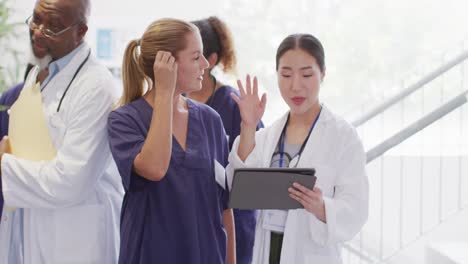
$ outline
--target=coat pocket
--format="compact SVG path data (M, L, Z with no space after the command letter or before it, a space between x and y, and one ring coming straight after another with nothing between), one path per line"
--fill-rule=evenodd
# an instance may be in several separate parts
M312 242L311 244L307 243L308 246L304 248L304 263L320 263L335 264L339 264L343 263L341 258L341 254L336 246L321 246Z
M55 258L55 263L92 264L105 263L106 245L106 238L105 211L102 205L85 205L71 208L62 209L55 212L55 246L54 250Z
M52 113L49 117L49 131L50 137L52 141L56 148L59 148L62 144L67 128L65 123L59 113Z
M315 186L321 189L323 194L328 197L333 197L334 193L334 191L336 176L335 177L336 172L334 167L327 165L320 164L316 164L314 167L316 171L316 175L317 179L316 184Z

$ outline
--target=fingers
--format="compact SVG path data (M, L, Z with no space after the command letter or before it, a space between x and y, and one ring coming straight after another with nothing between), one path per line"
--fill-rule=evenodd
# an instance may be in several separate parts
M245 88L240 80L237 80L237 82L241 96L242 97L246 95L257 95L258 93L258 81L256 76L254 76L253 80L253 84L252 82L250 74L246 74Z
M310 212L312 212L312 208L314 207L314 203L315 203L312 199L308 197L304 194L299 191L295 190L293 189L295 188L289 188L289 196L301 204L303 208Z
M303 193L305 193L307 195L311 196L313 193L314 192L310 189L309 189L302 185L297 183L293 183L293 187L297 189Z
M308 208L309 206L310 205L306 202L308 201L306 201L300 197L292 193L289 193L289 196L293 199L300 203L304 208Z
M6 145L5 152L8 153L12 153L11 150L11 145L8 137L6 136L7 137L6 140Z
M0 144L0 153L2 153L6 152L8 145L8 138L9 137L5 136L1 139Z
M168 60L168 64L170 68L172 68L174 72L177 72L177 64L175 60L175 57L171 55Z
M171 55L168 60L168 63L171 65L173 65L175 61L175 57L174 57Z
M254 76L253 90L253 94L258 95L258 83L257 76Z
M169 61L169 57L171 57L171 54L168 52L164 52L162 56L161 61L163 63L167 63Z
M288 189L290 196L291 197L300 202L302 201L303 202L312 204L314 200L315 199L313 199L303 192L300 191L293 188L288 188Z
M242 82L239 80L237 80L237 83L241 97L244 97L245 95L245 91L243 87Z
M173 92L175 88L177 80L177 66L176 57L172 56L171 52L161 50L156 53L155 60L153 66L154 78L154 82L153 86L156 87L156 85L163 88L161 89L166 89Z
M320 189L316 187L313 188L313 190L307 188L302 185L297 183L293 183L294 188L290 188L288 189L290 192L303 199L313 201L318 201L322 200L322 193Z
M163 55L163 51L158 51L156 54L155 61L155 65L156 63L161 61Z
M289 194L290 197L298 202L302 205L305 210L313 214L320 220L326 224L326 219L325 206L324 202L322 198L322 191L318 188L314 187L312 190L305 187L297 183L293 183L293 187L288 188Z
M249 74L247 74L246 79L246 92L248 95L252 94L251 83L251 79Z
M258 81L256 76L254 76L253 83L253 94L258 96Z
M313 189L313 193L314 192L321 196L323 195L321 189L317 187L314 187Z
M241 99L233 92L232 91L230 95L233 100L239 105L240 105L241 101Z
M159 63L166 64L171 64L171 65L175 62L175 58L176 57L172 56L171 52L161 50L156 53L155 62L155 64L161 62Z

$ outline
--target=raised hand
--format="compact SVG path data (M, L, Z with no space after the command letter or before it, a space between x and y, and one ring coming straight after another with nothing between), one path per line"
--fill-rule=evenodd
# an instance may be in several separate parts
M176 86L177 76L177 63L175 62L175 58L170 52L164 51L158 51L156 55L154 65L153 63L153 68L155 83L155 87L157 92L162 90L167 91L173 94Z
M237 103L239 107L243 125L249 127L256 127L260 121L265 111L266 101L266 94L264 93L260 99L258 95L258 82L256 77L253 78L253 84L251 81L250 75L247 75L246 79L245 88L240 80L237 81L238 86L241 97L240 98L235 94L231 92L231 96L236 103Z

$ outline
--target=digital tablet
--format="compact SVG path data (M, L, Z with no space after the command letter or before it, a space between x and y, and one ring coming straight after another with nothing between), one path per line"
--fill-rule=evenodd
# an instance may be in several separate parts
M244 168L240 169L236 169L234 173L232 187L230 195L229 207L237 209L292 209L303 208L301 204L289 196L288 188L295 182L296 182L310 189L314 187L316 179L315 173L315 169L311 168Z

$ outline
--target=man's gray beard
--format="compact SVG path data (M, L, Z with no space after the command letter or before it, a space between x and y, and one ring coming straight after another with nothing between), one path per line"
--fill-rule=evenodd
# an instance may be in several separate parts
M32 56L31 64L39 66L40 70L42 70L48 67L49 63L52 61L52 57L48 54L42 58L38 58L34 56Z
M43 58L39 58L35 56L33 52L32 47L30 47L31 51L30 62L31 64L39 66L40 70L42 70L48 67L49 64L52 60L52 58L50 54L46 54Z

